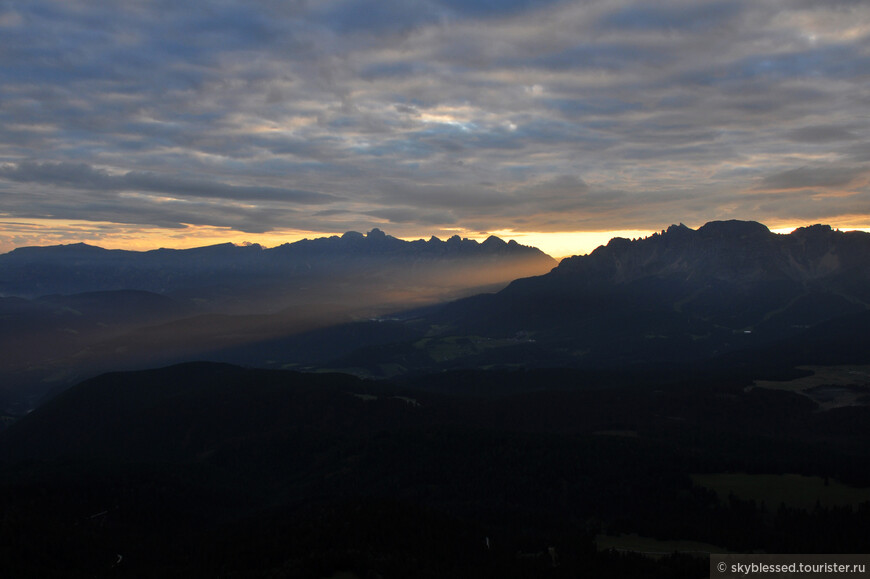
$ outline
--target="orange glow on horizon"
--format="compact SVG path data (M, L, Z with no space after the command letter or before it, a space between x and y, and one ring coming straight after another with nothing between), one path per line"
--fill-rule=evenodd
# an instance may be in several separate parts
M46 219L18 219L0 216L0 254L19 247L68 244L81 242L109 249L121 249L144 251L162 248L183 249L225 243L257 243L267 248L304 239L340 235L345 232L319 232L288 229L263 233L248 233L228 228L208 226L189 226L177 229L150 227L103 222L77 221ZM662 229L652 230L630 229L619 230L544 232L504 230L495 230L484 233L456 229L435 231L435 236L445 239L454 234L481 242L490 235L538 248L556 259L570 256L587 254L615 237L634 239L646 237ZM867 219L845 218L837 224L829 223L834 229L870 231ZM787 233L812 223L790 224L777 222L769 226L774 233ZM387 225L381 225L385 232L405 240L428 239L433 233L411 236L392 233ZM696 229L701 225L688 225Z
M145 251L161 248L184 249L226 243L256 243L270 247L309 238L339 235L344 232L316 232L296 230L283 230L264 233L249 233L222 227L189 225L179 229L140 226L116 223L43 219L24 219L0 218L0 252L7 252L17 247L84 243L108 249L118 249Z
M513 239L521 244L537 247L549 255L557 259L571 256L588 254L601 245L606 245L613 237L619 237L631 239L646 237L653 234L655 230L642 230L632 229L630 230L546 232L522 232L509 230L491 232L497 236L506 239Z

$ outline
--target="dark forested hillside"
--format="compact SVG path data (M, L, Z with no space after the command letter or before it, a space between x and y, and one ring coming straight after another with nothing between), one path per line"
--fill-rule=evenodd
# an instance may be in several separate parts
M597 576L702 577L708 561L702 555L685 553L658 559L595 547L630 533L661 541L691 541L737 552L855 552L867 535L869 501L833 502L823 492L814 510L789 503L765 504L746 496L721 497L699 482L723 472L825 479L833 484L870 486L868 408L849 407L819 413L813 401L796 393L746 388L746 380L705 375L679 379L674 376L566 371L457 372L393 382L364 381L354 377L243 369L227 365L187 364L159 370L105 375L71 388L0 435L3 562L19 576L87 576L94 574L184 576L213 573L257 577L326 577L343 570L358 576L574 577L596 568Z

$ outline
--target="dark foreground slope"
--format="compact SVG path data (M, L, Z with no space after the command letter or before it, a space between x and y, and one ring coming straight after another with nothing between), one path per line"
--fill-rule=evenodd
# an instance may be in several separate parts
M847 407L821 412L809 398L788 392L748 388L745 380L698 375L693 378L570 371L454 372L390 383L333 374L314 375L197 363L144 372L106 374L68 390L0 434L0 551L4 568L14 577L160 576L329 577L342 570L363 577L703 577L707 558L684 553L652 559L636 553L599 551L600 534L633 533L662 540L692 540L739 552L860 552L870 531L870 503L806 508L718 496L690 475L730 472L817 475L835 484L870 485L868 407Z

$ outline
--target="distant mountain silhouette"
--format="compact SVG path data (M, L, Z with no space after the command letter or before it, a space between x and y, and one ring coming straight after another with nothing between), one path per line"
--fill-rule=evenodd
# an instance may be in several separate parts
M374 228L367 234L348 232L343 235L294 242L267 249L257 245L239 246L229 243L183 250L165 249L146 251L108 250L84 244L19 248L0 256L0 294L24 297L112 290L142 290L165 294L178 293L201 293L204 288L220 287L228 292L302 280L305 284L312 279L352 276L356 277L421 276L426 280L449 276L455 285L457 273L470 278L466 286L505 282L523 276L543 273L556 265L556 261L536 248L492 237L482 243L454 236L444 242L433 236L430 240L403 241Z

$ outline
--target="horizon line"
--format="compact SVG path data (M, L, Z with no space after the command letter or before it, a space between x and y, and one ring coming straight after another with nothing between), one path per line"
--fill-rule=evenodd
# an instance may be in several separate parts
M318 232L292 229L259 233L253 233L217 227L189 225L180 230L176 228L140 227L120 224L83 221L76 222L46 219L30 220L0 219L0 224L21 227L16 231L13 226L6 240L0 232L0 254L27 247L44 247L83 244L110 250L121 250L145 252L163 249L183 250L227 244L241 246L254 244L267 249L304 240L335 237L358 231L353 229L342 232ZM640 239L665 231L667 227L654 229L636 228L541 232L504 229L476 232L455 228L438 228L441 235L393 235L383 229L385 225L373 226L365 235L377 229L391 237L405 241L425 241L434 238L444 241L454 236L479 243L490 237L496 237L506 242L513 241L521 245L537 248L557 260L578 255L585 255L614 238ZM774 227L760 221L731 219L735 221L752 221L762 224L775 234L788 234L797 229L817 225L827 225L838 231L870 231L870 224L837 224L817 222L788 223L776 222ZM714 219L697 226L686 225L696 231L705 224L729 219ZM451 237L443 237L446 233L452 233Z

